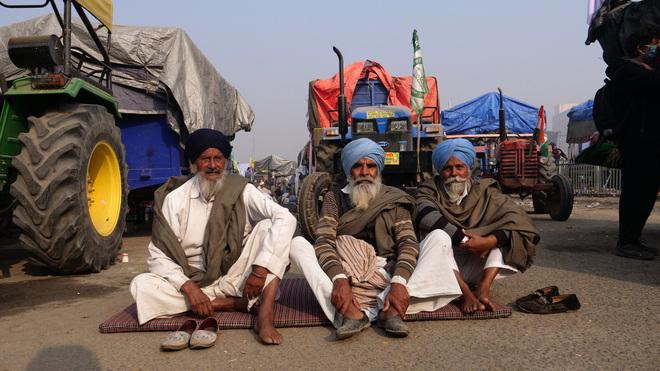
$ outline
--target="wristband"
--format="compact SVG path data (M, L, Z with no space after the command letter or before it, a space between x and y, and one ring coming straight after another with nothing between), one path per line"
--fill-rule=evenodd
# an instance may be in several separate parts
M266 278L266 276L263 276L258 274L253 271L252 270L251 274L259 278Z

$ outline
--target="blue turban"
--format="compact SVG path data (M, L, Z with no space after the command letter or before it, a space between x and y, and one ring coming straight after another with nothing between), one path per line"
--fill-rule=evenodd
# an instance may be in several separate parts
M473 144L466 139L460 138L455 139L451 139L441 142L434 150L432 156L432 161L435 168L440 173L448 160L453 155L462 162L470 169L476 157L476 153Z
M346 176L350 178L350 171L354 164L358 162L361 158L366 158L376 163L379 173L381 173L384 167L385 153L383 149L377 143L370 139L364 138L354 140L345 146L341 154L341 160Z
M201 154L210 148L216 148L222 153L225 159L229 159L231 155L232 147L229 140L222 132L212 129L203 128L196 130L190 134L186 142L185 153L191 162L194 164Z

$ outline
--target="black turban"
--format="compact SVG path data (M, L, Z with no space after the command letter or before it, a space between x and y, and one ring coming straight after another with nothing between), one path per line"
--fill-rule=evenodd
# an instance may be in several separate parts
M216 148L223 154L224 158L229 160L231 155L232 147L229 140L222 132L212 129L202 128L204 129L199 129L190 134L186 142L185 153L191 162L195 163L199 156L209 148Z

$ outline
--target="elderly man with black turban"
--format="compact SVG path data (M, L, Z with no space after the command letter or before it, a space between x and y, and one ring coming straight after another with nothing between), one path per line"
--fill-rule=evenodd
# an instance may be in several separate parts
M522 208L501 192L498 183L492 179L475 180L469 177L471 167L476 157L473 145L465 139L452 139L441 142L434 150L432 160L435 168L439 174L420 185L417 192L417 222L423 242L432 240L453 246L452 266L462 291L461 308L466 314L481 310L495 310L489 299L491 285L496 278L506 277L519 271L523 272L532 265L540 237L535 225Z
M289 245L295 229L295 219L288 210L276 204L253 186L243 176L224 172L232 149L228 138L218 131L210 129L200 129L191 133L186 143L185 152L192 164L190 177L172 177L155 192L153 229L148 261L149 271L134 278L130 288L137 305L139 323L143 324L153 318L178 314L190 310L200 318L213 317L215 311L248 311L258 316L254 328L264 344L279 344L283 339L273 326L274 306L279 283L289 263ZM164 348L169 349L185 346L185 328L165 338Z
M338 339L347 338L370 326L372 321L377 320L377 325L394 336L407 336L410 330L403 321L406 314L436 310L460 295L460 289L451 268L447 262L452 253L450 247L423 245L418 244L411 216L415 209L414 199L402 190L382 184L380 175L384 166L385 154L382 148L372 140L362 138L351 142L343 149L341 156L343 167L349 181L347 185L331 189L325 194L314 246L301 237L295 237L291 244L291 259L302 271L326 315L336 326Z

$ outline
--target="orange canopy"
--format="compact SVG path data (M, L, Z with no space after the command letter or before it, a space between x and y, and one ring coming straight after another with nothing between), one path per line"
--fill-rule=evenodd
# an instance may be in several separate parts
M358 81L364 77L366 72L369 71L369 80L380 80L384 87L389 92L388 104L404 106L410 108L411 76L401 77L393 77L378 63L368 60L361 62L355 62L344 68L344 93L347 98L349 108ZM315 80L310 82L309 93L309 114L308 129L328 127L336 120L336 112L332 117L328 111L337 109L337 99L340 93L339 84L339 72L331 78L326 80ZM432 119L434 123L439 123L439 102L436 78L426 76L429 92L424 97L425 107L438 107L433 113ZM417 121L417 114L412 110L412 120ZM428 110L422 114L430 115L432 111Z

